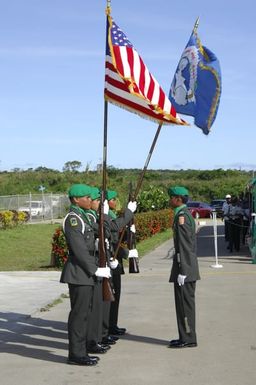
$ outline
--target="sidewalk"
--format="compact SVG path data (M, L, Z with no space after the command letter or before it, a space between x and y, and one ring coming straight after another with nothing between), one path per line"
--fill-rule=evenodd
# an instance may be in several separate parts
M168 385L175 383L182 385L192 384L201 385L254 385L256 381L255 363L256 359L256 299L256 265L252 263L244 246L239 253L229 254L224 241L222 225L218 226L218 241L219 263L223 265L223 269L215 269L210 266L215 263L213 233L211 223L206 222L205 226L200 227L198 235L198 251L201 279L198 283L196 296L198 347L178 350L167 349L168 341L177 337L176 319L173 295L173 285L168 283L172 261L166 256L172 242L166 243L141 259L139 275L126 273L123 278L119 326L127 328L128 333L117 342L102 358L96 367L79 367L66 365L67 349L67 340L66 325L69 309L69 300L64 298L62 303L52 307L47 311L39 311L63 293L67 293L67 287L59 283L59 272L30 272L0 273L0 364L1 382L6 385L76 385L80 383L87 385Z

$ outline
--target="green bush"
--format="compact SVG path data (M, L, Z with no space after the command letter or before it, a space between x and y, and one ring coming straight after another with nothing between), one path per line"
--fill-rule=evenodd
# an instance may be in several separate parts
M138 207L137 211L140 212L145 212L154 210L158 211L163 209L168 208L169 202L169 198L166 192L165 192L160 188L151 185L147 190L143 190L139 195L137 201L138 199Z

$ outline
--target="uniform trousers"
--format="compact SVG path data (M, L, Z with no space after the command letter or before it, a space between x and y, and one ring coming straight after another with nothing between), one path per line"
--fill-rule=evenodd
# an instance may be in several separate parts
M181 286L180 287L178 283L174 282L174 290L176 313L177 323L179 335L179 339L183 342L190 343L197 343L196 331L195 329L196 325L195 316L195 297L196 281L193 282L188 282ZM190 326L190 333L187 334L184 319L185 315L187 317L189 328Z
M110 310L111 302L109 301L103 301L103 311L102 334L102 338L104 338L108 336L109 334L109 322Z
M118 319L119 307L121 292L121 274L119 271L115 272L114 272L112 277L112 281L114 292L115 301L111 302L110 308L109 321L109 328L110 330L118 326Z
M237 219L230 219L229 224L229 248L230 252L232 252L234 247L236 251L238 251L240 250L240 237L241 223L241 219L239 218L235 218Z
M224 219L224 229L225 237L225 241L229 241L229 219Z
M90 316L92 300L93 298L93 286L77 285L69 284L69 290L71 309L68 319L68 328L69 350L69 357L74 357L79 358L87 356L86 344L88 329L88 320Z
M97 278L94 285L93 290L93 295L91 307L91 311L89 314L88 324L87 343L87 349L91 348L100 342L101 342L102 336L102 321L103 315L102 292L102 279L98 278Z

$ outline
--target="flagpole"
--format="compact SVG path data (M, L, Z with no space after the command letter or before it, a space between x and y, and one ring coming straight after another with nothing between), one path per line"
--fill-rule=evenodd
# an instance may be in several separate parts
M106 173L107 167L107 142L108 120L108 103L105 99L104 104L104 118L103 141L103 149L102 172L102 186L100 206L99 213L99 244L98 248L99 254L99 267L107 267L107 253L105 240L104 221L104 203L106 196L106 177L107 171ZM113 291L108 278L102 278L102 288L103 300L113 302L115 299ZM108 16L110 13L110 0L107 1L106 15ZM108 31L105 32L108 33Z
M136 188L133 196L134 200L136 199L142 184L143 180L144 177L149 163L153 152L159 135L162 127L162 123L161 122L158 126L158 127L156 132L152 143L147 157L145 162L144 167L142 171L138 180Z
M102 171L102 194L105 201L106 195L106 184L107 184L106 180L107 160L107 142L108 122L108 101L104 99L104 121L103 140L103 152ZM111 11L111 0L107 0L107 4L105 12L106 16L110 15ZM106 36L108 35L108 31L106 29Z
M103 153L102 172L102 190L105 196L106 188L106 178L107 160L107 140L108 122L108 103L105 99L104 104L104 122L103 141Z
M199 18L198 16L194 25L193 32L194 33L196 33L199 25Z
M135 191L133 195L133 200L136 200L138 194L140 189L149 163L155 147L156 143L162 127L162 123L159 123L158 127L153 140L147 157L145 163L139 178L137 184ZM119 237L119 240L115 251L114 258L115 260L116 258L121 245L125 232L126 228L124 227Z

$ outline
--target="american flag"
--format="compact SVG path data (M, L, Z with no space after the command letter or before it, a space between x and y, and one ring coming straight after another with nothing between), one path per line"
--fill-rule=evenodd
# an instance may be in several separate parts
M106 100L112 103L145 117L160 123L186 125L187 123L178 116L175 109L156 80L146 67L143 61L126 36L114 21L110 15L107 15L107 23L105 77L105 88L104 92Z

